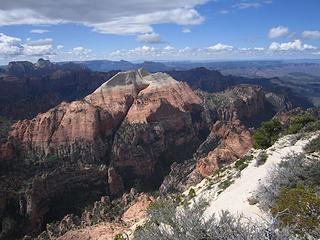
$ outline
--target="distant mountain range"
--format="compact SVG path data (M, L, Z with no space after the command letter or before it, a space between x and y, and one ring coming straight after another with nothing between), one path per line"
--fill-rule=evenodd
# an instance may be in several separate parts
M301 72L296 72L300 69L297 67L295 73L291 73L281 77L270 77L253 76L249 77L224 74L227 70L221 72L210 68L200 67L189 69L192 65L184 65L187 70L178 70L172 65L168 66L163 63L151 62L147 62L136 64L125 61L102 61L72 62L55 64L47 60L40 59L35 63L24 61L11 62L0 71L0 109L1 115L14 119L31 118L40 112L46 111L63 101L72 101L83 97L89 94L104 82L118 72L136 68L144 68L150 72L154 72L158 71L167 73L177 80L188 83L194 90L198 89L209 92L216 92L223 91L233 86L240 84L253 84L261 86L267 92L275 94L281 99L273 100L279 105L277 110L288 107L287 104L297 106L308 107L320 104L320 77L315 76ZM257 63L264 67L271 66L275 66L272 68L281 70L287 67L289 63L286 65L276 65L276 62L269 62ZM304 66L315 68L316 63L309 64L291 63L299 65L301 70ZM237 66L234 62L232 66Z
M125 71L143 68L151 72L178 70L187 70L195 68L204 67L211 70L217 70L227 75L233 75L249 77L278 77L286 75L293 72L301 72L313 75L320 76L320 60L302 60L280 61L241 61L219 62L190 62L186 61L176 62L159 62L147 61L140 63L135 63L127 61L93 60L95 61L83 61L75 62L83 65L94 71L105 71L118 70Z

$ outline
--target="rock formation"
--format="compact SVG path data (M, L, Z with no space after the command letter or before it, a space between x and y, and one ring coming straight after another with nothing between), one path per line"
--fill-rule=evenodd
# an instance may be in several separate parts
M234 161L242 156L248 152L252 147L253 143L251 134L249 130L245 127L238 121L232 122L228 124L218 121L213 127L210 134L209 138L216 142L220 142L219 146L209 152L207 156L203 157L198 160L196 170L203 176L208 176L213 174L220 166L225 165Z
M265 94L261 87L248 85L239 85L220 93L195 92L185 83L176 81L166 73L157 73L151 74L141 69L140 70L119 73L103 84L91 94L82 99L69 103L64 102L54 108L31 119L18 121L12 125L7 141L3 142L0 147L1 180L0 217L2 224L2 236L10 236L37 233L48 223L62 219L64 215L72 213L77 214L83 212L85 204L89 204L106 195L112 198L119 197L124 192L134 187L140 190L157 190L164 178L170 171L171 164L175 162L169 175L161 186L162 192L168 192L173 188L177 189L200 179L216 170L221 165L232 161L246 152L251 147L250 123L263 113L266 105ZM40 62L39 66L46 66L47 62Z

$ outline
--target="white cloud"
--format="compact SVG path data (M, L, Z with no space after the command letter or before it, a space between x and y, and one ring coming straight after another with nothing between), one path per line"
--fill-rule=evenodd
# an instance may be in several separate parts
M79 46L80 47L76 47L72 49L69 53L73 55L75 55L81 57L87 56L93 52L91 51L93 50L89 49Z
M150 59L154 60L183 59L181 60L190 59L197 59L201 60L208 59L252 59L263 58L272 56L275 58L279 57L280 58L289 56L291 57L298 56L310 56L315 53L316 47L308 44L304 44L299 40L286 43L273 43L269 46L265 47L239 48L233 46L220 43L204 48L192 48L188 47L182 48L177 48L170 46L161 47L157 48L148 46L143 46L127 50L117 50L106 56L109 58L114 59L143 60Z
M269 31L268 37L272 39L272 38L276 38L284 36L288 34L289 32L289 31L288 27L280 26L272 28Z
M189 28L184 27L183 29L182 27L182 32L185 33L191 33L191 29Z
M208 47L209 50L216 51L224 51L228 50L229 51L234 49L234 47L230 45L227 45L219 43L218 44Z
M3 57L13 56L19 54L21 51L22 47L20 43L21 43L21 39L5 35L6 34L0 33L0 55L5 56Z
M36 0L20 1L2 0L0 7L0 25L29 24L48 24L71 23L78 23L92 27L95 31L103 33L122 34L149 33L153 31L152 25L163 23L172 23L180 25L193 25L202 23L204 19L195 9L196 6L205 3L210 0L182 0L170 1L148 0L125 0L121 1L105 0L70 0L72 1L57 0L53 1L49 0L43 0L40 2Z
M218 13L223 14L227 14L231 12L228 10L222 10Z
M57 47L55 47L59 50L63 49L65 47L62 45L57 45Z
M53 51L53 41L51 38L47 38L45 39L41 39L33 41L29 40L24 44L22 44L23 48L23 50L22 54L26 56L45 56L52 55L56 54Z
M111 21L103 23L85 24L94 28L94 30L101 33L118 34L122 35L138 33L149 33L153 31L151 25L163 23L175 23L181 25L195 25L200 24L205 20L196 10L192 9L182 8L166 11L160 11L133 16L127 17L121 17Z
M307 50L313 50L318 48L316 47L311 45L305 44L302 43L301 40L294 40L296 41L283 43L273 42L269 47L269 49L275 51L283 51L296 50L300 51Z
M171 46L170 47L169 45L165 47L164 50L170 51L175 50L175 48Z
M243 3L239 3L232 6L239 9L257 8L258 8L262 6L261 3L255 2L241 2Z
M27 42L28 45L33 46L37 46L52 45L53 43L53 39L49 38L45 38L47 39L42 39L31 41L30 38Z
M9 36L2 33L0 33L0 54L2 58L14 57L21 56L48 56L53 55L55 54L53 50L53 40L49 38L45 39L41 39L33 41L29 39L28 38L26 42L24 42L19 38Z
M23 55L28 56L38 56L53 55L52 49L52 45L30 45L26 44L25 46L24 44Z
M147 34L138 35L137 37L137 41L141 43L150 44L157 44L162 42L161 39L160 35L156 33L145 33Z
M48 30L44 29L33 29L29 32L32 33L34 33L41 34L49 32Z
M310 31L304 31L302 34L303 37L305 38L316 39L320 39L320 31L312 31L308 30Z

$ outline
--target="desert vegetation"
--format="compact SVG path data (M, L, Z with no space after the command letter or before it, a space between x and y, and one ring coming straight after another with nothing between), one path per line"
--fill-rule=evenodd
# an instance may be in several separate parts
M289 134L296 134L300 132L309 132L316 131L320 129L320 122L314 115L307 113L301 115L295 116L290 118L286 124L282 123L276 118L266 122L262 122L261 127L255 130L253 137L254 141L254 147L258 149L266 149L270 147L282 136Z
M288 226L299 236L306 236L310 239L319 239L320 235L320 199L319 195L320 191L320 181L319 177L320 171L320 163L318 160L306 158L304 154L291 154L276 167L270 173L267 183L261 185L256 192L255 196L258 200L259 207L265 210L270 210L274 217L277 216L281 227Z
M137 229L134 235L134 240L165 240L163 239L178 240L184 239L187 240L195 240L202 239L209 240L220 239L237 240L241 239L250 240L278 240L294 239L293 236L287 228L277 229L275 223L263 224L259 224L255 222L248 221L244 221L244 218L240 216L235 216L224 210L219 217L214 216L214 215L206 219L202 216L206 207L206 201L201 201L192 205L192 206L185 204L181 206L176 202L172 200L159 200L148 208L148 220L144 226Z
M307 153L320 152L320 136L318 136L318 137L312 140L306 145L305 150Z
M10 120L4 117L0 116L0 141L6 139L8 134L10 130L11 122Z

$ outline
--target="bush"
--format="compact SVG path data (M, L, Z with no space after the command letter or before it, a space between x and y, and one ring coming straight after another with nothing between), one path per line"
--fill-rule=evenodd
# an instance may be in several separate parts
M194 188L190 188L188 195L189 198L191 199L195 197L196 195L195 189Z
M259 205L262 209L268 210L274 206L275 202L283 188L292 187L296 185L300 178L307 174L303 173L305 168L304 163L304 156L302 155L292 154L294 155L288 155L286 159L285 159L279 164L270 171L269 175L264 184L259 185L254 197L258 199Z
M272 120L267 122L263 122L261 127L257 129L254 133L253 137L254 143L254 147L260 149L264 149L268 148L274 144L278 139L282 131L283 127L279 120L275 119Z
M118 234L112 239L115 240L125 240L130 239L123 234Z
M272 214L276 215L279 211L285 213L279 216L280 223L284 226L288 225L293 226L296 232L302 234L305 232L311 232L319 228L320 228L320 198L316 194L315 189L309 187L301 186L302 185L292 188L284 188L281 192L275 204L271 210Z
M318 121L308 123L303 129L304 130L307 132L312 132L320 130L320 120L316 120Z
M228 179L224 181L219 184L218 187L223 190L224 190L230 186L234 181L235 180Z
M268 158L268 156L266 152L264 151L263 151L259 153L256 159L256 164L255 164L257 167L263 165L266 161Z
M271 171L268 179L266 179L265 183L259 186L254 196L258 201L259 207L265 210L271 209L273 214L275 215L279 212L286 210L288 208L289 212L279 216L279 220L281 221L283 226L287 224L297 232L300 229L299 233L307 231L296 224L292 219L293 215L297 219L304 216L316 216L312 213L316 209L319 222L318 201L315 192L320 190L320 162L316 160L310 160L301 154L290 154L276 167ZM315 238L309 238L311 239L318 239L320 236L320 231L315 230L308 233ZM301 210L306 215L301 215L301 213L294 213L294 210L299 207L303 208ZM307 206L317 206L308 209ZM290 213L291 217L286 215ZM307 222L303 223L300 224L307 224Z
M5 140L7 137L11 127L11 121L4 117L0 116L0 141L3 140Z
M195 204L191 207L187 205L183 205L182 207L177 209L178 205L174 201L168 200L164 200L165 204L161 203L159 206L163 206L160 208L152 208L152 211L149 211L149 219L144 226L137 229L134 234L134 240L212 240L221 239L236 240L240 239L249 240L285 240L294 239L287 229L276 229L275 225L271 224L266 225L261 225L251 221L246 221L241 216L237 217L233 216L228 212L222 212L219 218L212 216L204 219L203 215L206 208L206 203L201 201Z
M320 150L320 136L318 136L318 137L312 140L306 145L304 150L308 153L319 152Z
M247 155L245 156L244 156L235 162L235 166L237 170L238 169L240 171L241 171L247 167L248 166L248 162L250 162L253 158L253 156L251 155Z
M316 122L317 119L313 116L310 114L305 114L303 115L294 117L290 118L290 119L287 131L288 134L295 134L297 133L304 127L308 124L315 122Z

